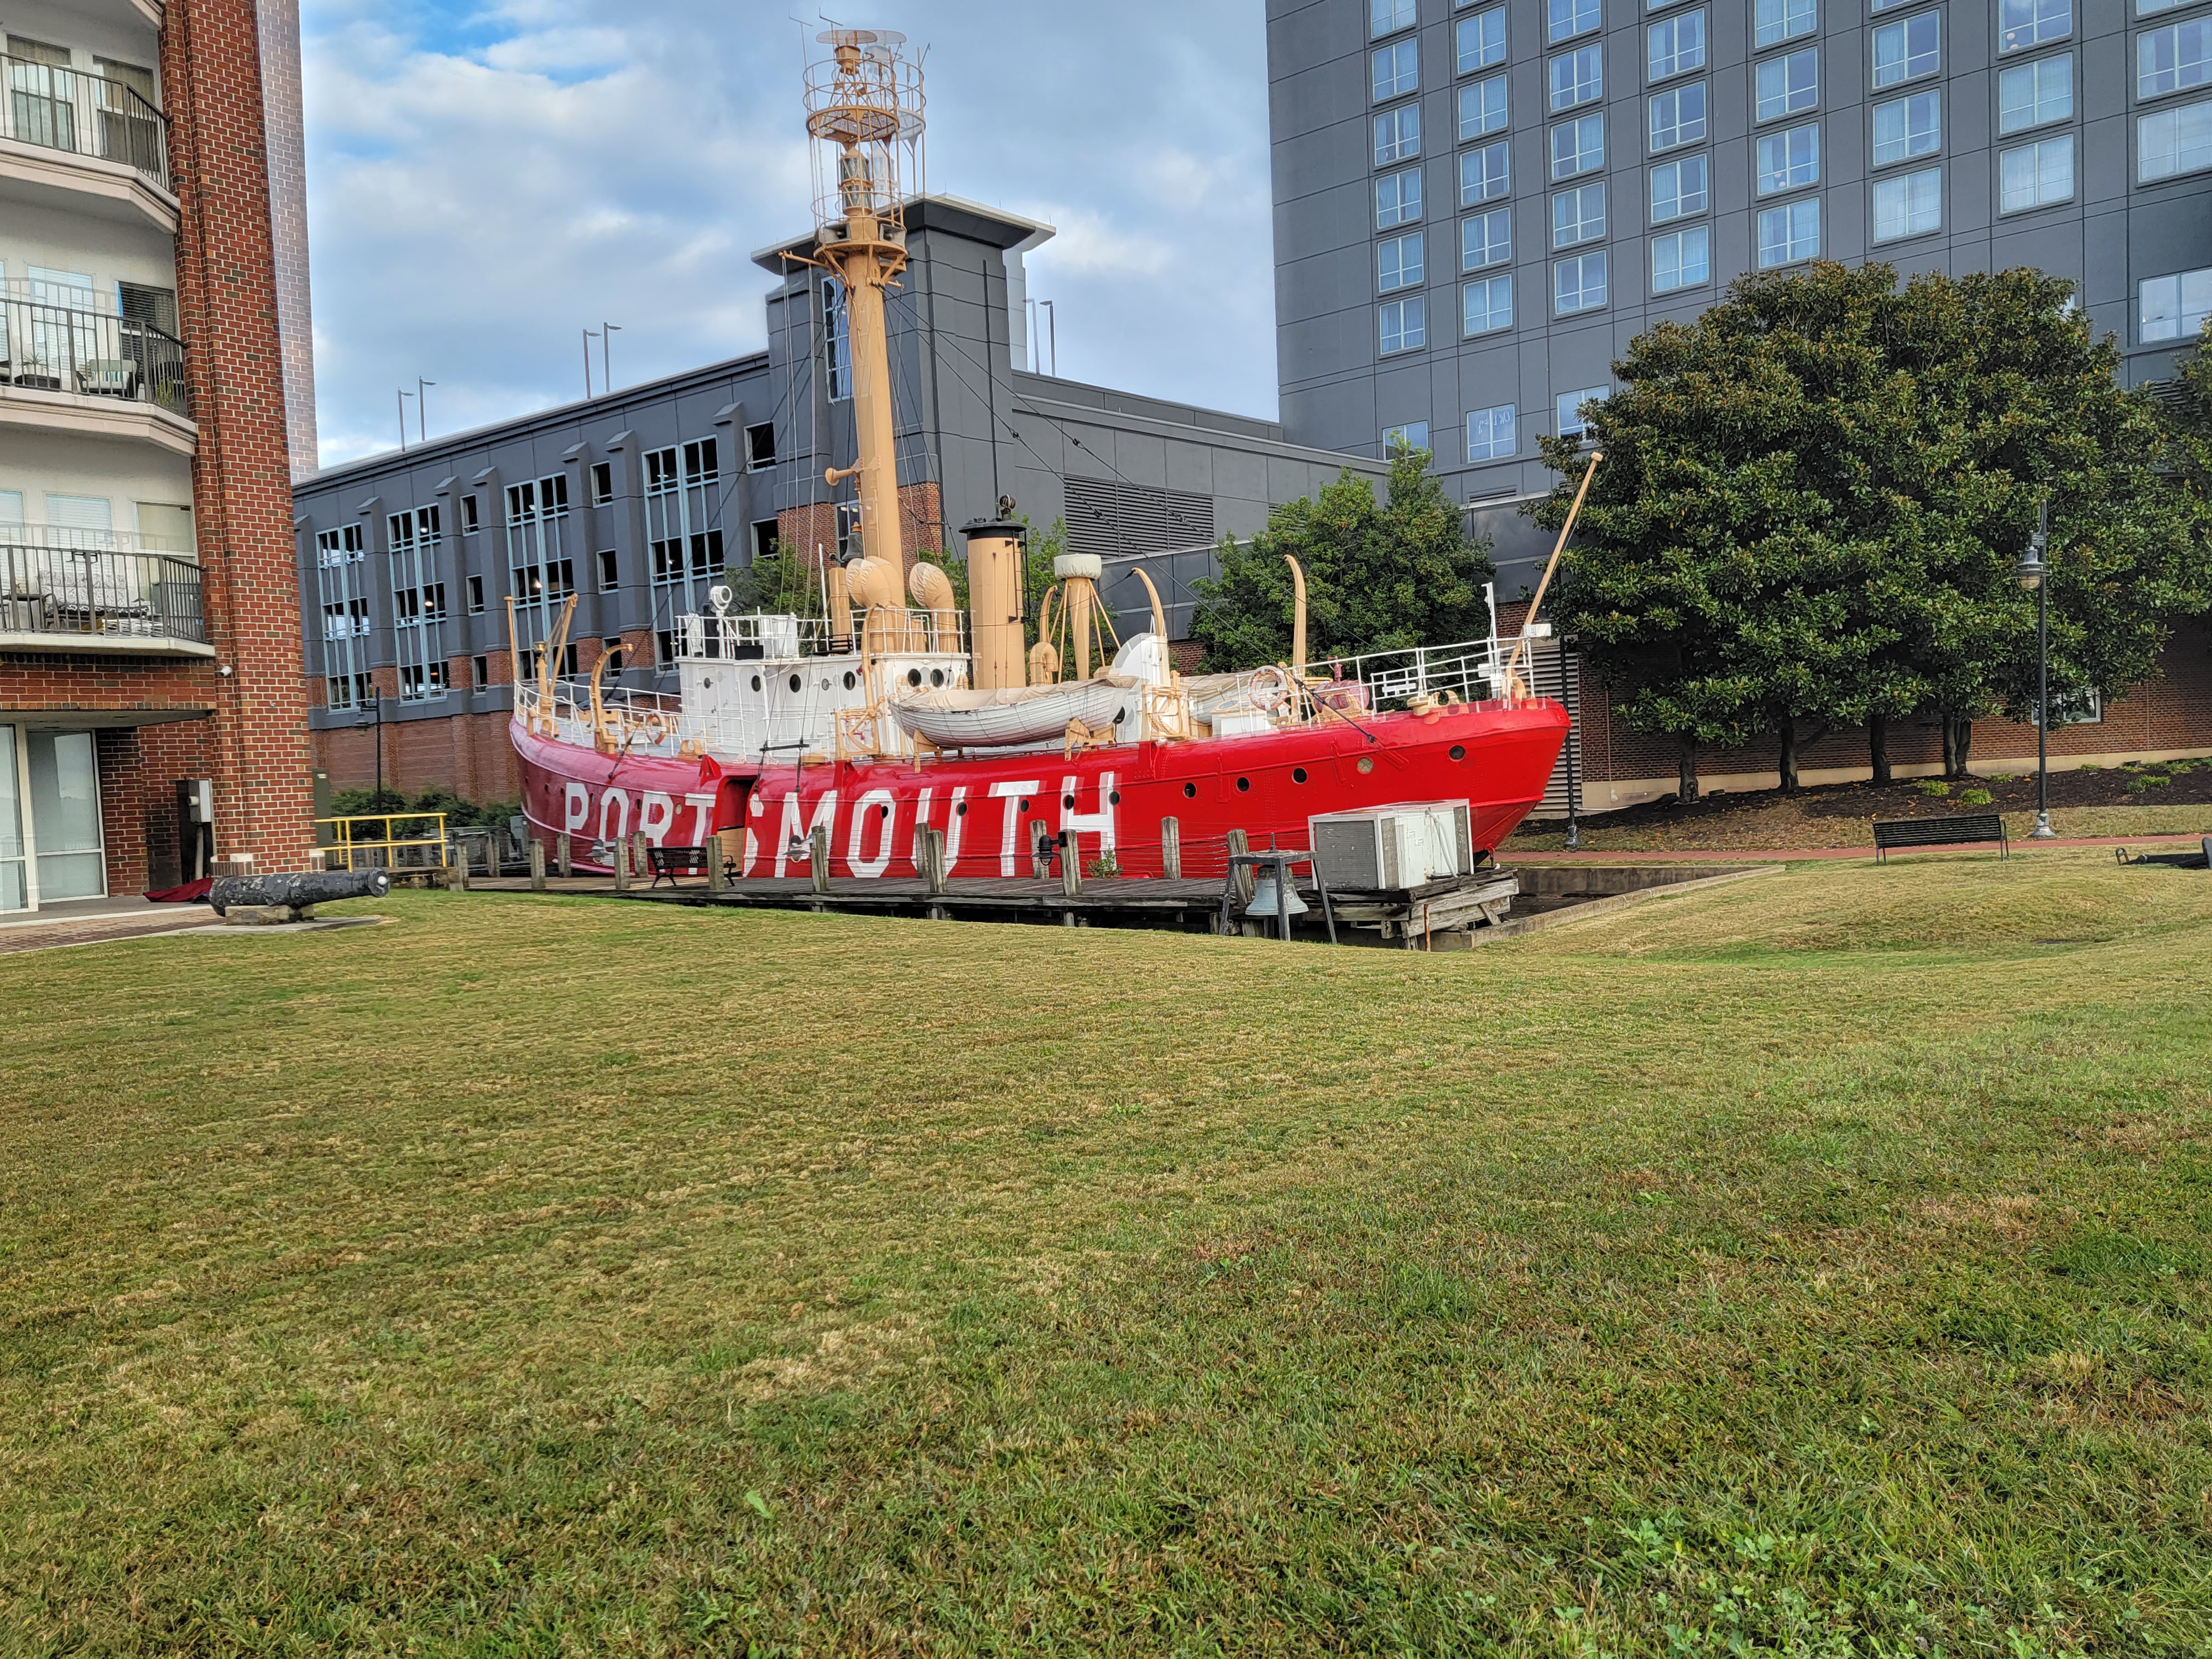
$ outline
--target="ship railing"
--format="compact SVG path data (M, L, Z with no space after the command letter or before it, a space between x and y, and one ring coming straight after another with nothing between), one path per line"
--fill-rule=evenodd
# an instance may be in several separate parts
M967 649L963 617L957 610L896 609L854 612L850 629L835 629L826 618L789 614L683 615L677 619L675 646L678 659L697 660L793 659L803 657L851 653L866 647L878 653L961 654Z
M1450 694L1462 701L1486 700L1500 695L1512 641L1492 639L1367 653L1309 663L1308 678L1354 682L1365 685L1370 708L1421 696Z
M599 708L611 726L637 736L636 749L650 751L665 748L681 740L679 724L684 705L681 696L629 688L601 686ZM543 701L537 683L526 681L515 689L516 710L533 728L543 723L574 728L571 740L589 744L599 728L594 714L589 677L563 678L553 682L550 703Z

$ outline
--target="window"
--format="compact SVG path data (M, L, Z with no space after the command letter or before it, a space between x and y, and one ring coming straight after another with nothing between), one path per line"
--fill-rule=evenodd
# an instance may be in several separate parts
M2000 213L2011 213L2070 200L2074 194L2074 137L2070 132L1999 154Z
M1598 28L1601 21L1601 0L1547 0L1548 40L1554 41L1564 40Z
M489 660L487 655L473 655L471 659L471 679L472 690L481 691L486 689L489 683Z
M1407 39L1377 49L1370 55L1372 100L1381 102L1411 93L1418 89L1418 40Z
M1818 106L1818 50L1808 49L1760 62L1756 68L1756 118L1762 122L1810 110Z
M1510 404L1468 412L1466 417L1467 441L1467 459L1471 462L1505 458L1514 455L1517 450L1515 406Z
M1699 155L1653 167L1650 175L1650 217L1654 224L1705 211L1708 202L1708 157Z
M1941 14L1929 10L1873 30L1872 60L1872 84L1876 89L1937 71L1941 69Z
M2195 338L2208 314L2212 314L2212 267L2142 280L2139 286L2139 340L2143 343Z
M605 505L613 501L614 495L611 465L608 463L595 463L591 469L591 481L594 505Z
M1707 87L1702 81L1653 95L1649 101L1650 148L1654 153L1704 140L1707 131Z
M480 615L485 611L485 596L484 578L479 574L472 574L467 577L467 607L471 615Z
M775 429L772 422L746 427L745 440L749 468L756 470L774 466L776 459Z
M393 609L395 655L402 701L422 701L443 696L444 687L443 622L447 613L445 586L438 578L442 542L441 508L434 504L387 515L386 526Z
M1462 270L1472 271L1510 262L1511 258L1510 210L1502 208L1468 217L1462 223Z
M2138 182L2148 182L2212 167L2212 101L2168 108L2138 119Z
M1463 333L1474 336L1510 328L1513 324L1512 276L1501 275L1467 283L1463 289Z
M599 586L601 592L614 592L619 587L618 557L617 550L601 550L597 556L599 568Z
M1415 0L1370 0L1370 36L1377 39L1402 28L1412 27L1416 20Z
M1510 143L1501 141L1462 154L1459 158L1460 205L1469 206L1509 195L1510 187Z
M1609 391L1608 386L1598 386L1559 394L1556 401L1556 414L1559 435L1563 438L1583 438L1590 428L1583 412L1583 405L1604 401Z
M1419 221L1421 216L1421 171L1417 167L1377 177L1375 185L1376 228L1383 229Z
M361 561L365 556L365 533L362 527L356 525L318 533L317 539L319 567L327 569ZM10 521L21 522L19 517Z
M1376 114L1374 123L1376 164L1383 165L1416 156L1419 152L1419 110L1416 103Z
M1460 87L1457 95L1458 138L1462 142L1505 129L1508 125L1507 76L1499 75Z
M1604 162L1603 115L1595 113L1552 127L1550 134L1553 178L1564 179L1602 168Z
M329 676L326 682L326 706L333 709L349 709L369 706L375 699L372 674L365 672Z
M842 283L835 277L824 277L822 287L824 382L830 402L848 399L852 392L848 311Z
M2196 3L2196 0L2136 0L2135 9L2138 16L2145 16L2175 9L2181 6Z
M752 527L754 556L757 560L775 555L779 544L779 521L774 519L754 521Z
M441 659L418 663L403 662L398 666L401 702L414 702L441 699L447 688L447 665Z
M1701 68L1706 61L1705 12L1702 8L1652 23L1647 27L1647 61L1649 79L1656 81Z
M1941 169L1931 168L1883 179L1875 184L1874 240L1878 242L1932 232L1941 228Z
M2001 70L1999 76L1999 131L2008 134L2052 121L2071 118L2073 112L2072 56L2070 52Z
M1385 356L1421 348L1425 343L1425 324L1424 296L1418 295L1384 303L1380 308L1379 321L1380 351Z
M1758 262L1761 269L1770 269L1818 257L1820 251L1820 201L1816 197L1764 210L1758 215L1759 246Z
M2200 17L2146 33L2137 38L2137 96L2147 99L2205 85L2212 76L2212 17Z
M1816 0L1756 0L1754 49L1762 50L1815 32L1818 21Z
M1377 247L1377 292L1389 293L1401 289L1421 286L1423 280L1423 235L1419 232L1382 241Z
M2001 53L2027 49L2070 34L2072 0L1999 0L1999 50Z
M1932 90L1873 106L1873 164L1881 167L1911 158L1937 154L1941 148L1941 93Z
M722 530L712 525L721 507L718 440L710 436L644 453L646 530L652 562L652 580L655 588L679 590L654 599L678 611L695 607L704 599L704 588L725 564Z
M1426 451L1431 449L1428 423L1424 420L1386 428L1382 434L1382 453L1386 458L1416 450Z
M470 495L461 498L461 531L464 535L471 535L478 532L480 526L478 502L477 495Z
M1757 143L1757 191L1761 195L1810 185L1820 182L1820 128L1814 124L1762 136Z
M1552 198L1552 246L1556 249L1603 239L1606 233L1606 211L1605 185L1601 181L1555 193Z
M1652 286L1654 293L1665 293L1706 283L1710 278L1710 228L1702 225L1654 237L1651 243Z
M1559 261L1553 265L1553 297L1555 314L1568 315L1604 306L1607 295L1607 256L1603 250Z
M174 338L180 333L176 295L173 289L123 281L117 282L118 313L123 318L148 325Z
M1503 63L1506 57L1505 16L1504 7L1495 7L1458 21L1455 28L1456 72L1462 75Z
M1558 112L1596 100L1602 95L1602 49L1592 45L1553 57L1549 63L1549 88L1550 108Z

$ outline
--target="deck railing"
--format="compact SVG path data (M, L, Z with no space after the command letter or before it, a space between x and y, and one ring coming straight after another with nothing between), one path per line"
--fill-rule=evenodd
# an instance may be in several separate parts
M166 640L205 644L200 568L187 559L97 544L99 538L118 543L131 538L108 532L0 526L0 633Z
M88 155L126 164L166 191L169 185L166 118L134 88L123 82L64 67L0 54L0 137L64 152Z
M181 416L190 415L182 343L149 323L47 298L33 297L19 288L0 295L0 385L150 402Z

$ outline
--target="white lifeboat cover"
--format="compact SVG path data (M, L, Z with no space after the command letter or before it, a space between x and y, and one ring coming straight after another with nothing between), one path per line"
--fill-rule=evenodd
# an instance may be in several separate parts
M1094 727L1110 724L1137 682L1125 676L1111 674L1079 682L990 690L966 689L917 691L892 700L890 711L903 730L944 748L988 748L1045 741L1062 737L1071 720L1079 719Z

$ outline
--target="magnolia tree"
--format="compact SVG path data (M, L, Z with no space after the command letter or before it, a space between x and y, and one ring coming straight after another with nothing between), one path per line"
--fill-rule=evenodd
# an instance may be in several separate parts
M1868 730L1875 777L1888 779L1887 722L1927 713L1942 720L1947 771L1963 774L1971 721L1999 712L2032 720L2038 684L2034 601L2015 571L2043 504L2050 510L2051 681L2056 689L2124 688L2149 677L2175 617L2204 610L2210 590L2198 502L2159 471L2171 441L2152 398L2118 387L2115 343L2094 339L2064 282L2026 270L1898 281L1890 266L1817 264L1803 273L1747 276L1695 323L1663 324L1637 339L1615 369L1620 390L1589 410L1591 437L1605 455L1583 514L1556 612L1612 687L1627 722L1680 741L1683 798L1695 797L1697 746L1778 738L1784 787L1796 789L1800 745L1839 726ZM1534 515L1551 528L1562 523L1589 453L1574 441L1544 439L1544 455L1563 480Z
M1297 557L1308 578L1310 650L1313 656L1349 655L1482 637L1490 625L1485 585L1493 574L1487 540L1469 538L1464 513L1429 472L1430 451L1402 448L1392 455L1387 500L1378 501L1371 482L1346 471L1317 494L1273 508L1265 532L1242 544L1225 538L1218 548L1219 578L1199 581L1192 633L1204 646L1207 672L1229 672L1287 659L1291 647L1294 600L1293 580L1283 555Z

